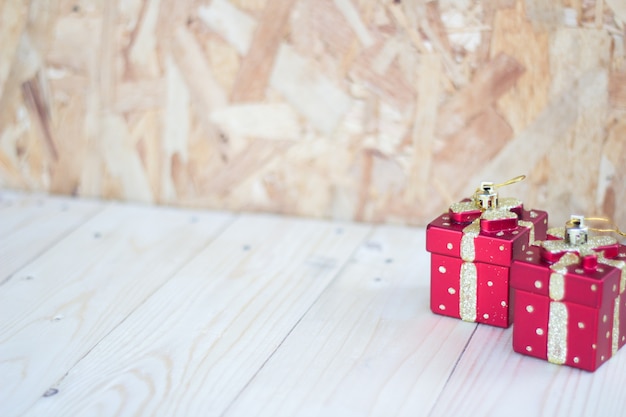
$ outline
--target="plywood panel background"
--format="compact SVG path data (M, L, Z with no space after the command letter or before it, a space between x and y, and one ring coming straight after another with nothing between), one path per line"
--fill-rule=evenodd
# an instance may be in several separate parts
M5 187L187 206L282 213L363 221L424 224L454 201L471 193L481 180L502 181L525 172L529 179L502 191L502 195L521 197L527 206L548 209L556 226L572 213L607 215L626 227L626 84L625 39L626 5L622 0L525 0L458 1L382 0L151 0L83 1L0 1L0 186Z

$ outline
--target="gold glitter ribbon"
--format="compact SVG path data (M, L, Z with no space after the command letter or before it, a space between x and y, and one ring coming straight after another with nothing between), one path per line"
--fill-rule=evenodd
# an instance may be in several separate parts
M470 201L456 202L451 204L449 207L450 210L455 213L461 213L469 211L473 211L479 209L480 207L474 199ZM496 210L490 210L488 211L508 212L512 209L521 206L522 204L521 200L514 198L501 198L498 202L498 206Z
M621 260L609 259L606 258L602 255L600 255L598 260L602 263L617 268L621 270L621 274L619 288L619 293L622 294L626 288L626 262Z
M557 364L564 364L567 357L567 339L568 311L566 305L561 302L565 294L564 276L567 271L567 266L579 263L580 258L575 253L566 253L561 259L550 267L553 271L550 276L549 287L549 295L551 300L549 308L547 356L549 362Z
M558 301L562 300L564 296L564 275L558 272L554 272L550 274L549 289L549 296L551 300Z
M565 233L565 228L563 227L556 227L552 228L549 228L547 231L547 235L550 235L560 239L564 239Z
M556 301L551 301L549 308L548 337L547 356L550 363L561 364L565 363L567 356L567 333L568 313L566 305L564 303Z
M499 209L495 209L484 211L481 215L481 219L488 220L497 220L510 219L517 218L517 215L513 212L506 210L498 208Z
M461 202L458 202L452 203L449 207L450 210L455 213L462 213L464 212L478 210L479 208L476 203L475 201L465 201Z
M462 320L472 322L476 322L477 310L477 272L476 265L472 262L465 262L461 265L460 278L460 296L459 300L460 306L460 315Z
M619 347L619 318L620 310L621 294L616 297L614 304L613 320L612 339L612 356L615 355Z
M620 277L619 292L614 302L612 334L612 355L615 355L619 347L619 328L620 320L619 322L621 296L626 287L626 261L608 259L601 255L600 255L598 260L602 263L620 269Z
M461 246L460 250L461 258L464 262L461 266L460 277L460 289L459 306L461 319L465 321L475 322L477 313L477 272L476 267L473 262L475 259L475 246L474 239L480 234L480 219L477 219L463 229L463 235L461 239Z
M521 206L522 204L521 200L520 200L516 198L504 197L506 198L500 198L498 202L498 209L504 210L508 211L514 208Z
M531 245L535 244L535 234L534 225L532 222L528 221L519 220L518 223L519 226L522 226L530 229L529 234L529 244Z
M462 260L466 262L473 262L475 259L475 248L474 239L479 236L480 230L480 219L475 219L470 225L466 226L463 230L463 235L461 241L461 245L460 252Z
M460 288L459 307L461 319L465 321L475 322L477 314L477 270L474 261L476 257L475 244L475 239L480 235L480 219L496 220L517 217L514 213L503 209L498 209L494 210L488 210L482 213L481 217L475 220L463 229L463 234L461 240L460 252L461 258L464 262L461 267L460 276ZM520 205L517 202L515 206Z
M610 246L618 242L615 238L608 236L595 236L593 237L589 237L588 241L589 242L574 246L570 245L563 240L546 240L541 243L541 246L549 252L553 253L566 252L578 252L582 256L593 253L598 253L593 250L602 246ZM548 235L550 233L557 228L548 230Z

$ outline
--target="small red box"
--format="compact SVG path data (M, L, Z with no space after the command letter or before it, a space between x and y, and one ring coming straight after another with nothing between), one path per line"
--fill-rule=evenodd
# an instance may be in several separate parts
M527 250L523 258L515 260L511 268L511 283L515 296L513 339L513 347L516 352L527 355L589 371L593 371L614 355L626 342L626 297L622 296L626 282L626 246L620 245L611 237L590 238L584 245L568 245L562 240L549 240Z
M436 254L431 254L431 310L435 313L474 322L479 322L500 327L508 327L510 323L509 306L510 301L509 292L509 268L502 266L480 262L467 263L458 258ZM474 278L464 279L459 277L469 274L461 268L475 268ZM463 283L472 280L476 283L468 285Z
M512 321L511 307L512 303L509 287L509 275L511 262L517 256L521 256L535 239L545 239L547 227L547 212L535 210L524 210L521 201L512 199L504 199L501 208L482 210L470 199L452 205L448 211L431 222L427 227L426 248L431 254L431 309L434 313L462 319L466 321L483 323L500 327L508 327Z

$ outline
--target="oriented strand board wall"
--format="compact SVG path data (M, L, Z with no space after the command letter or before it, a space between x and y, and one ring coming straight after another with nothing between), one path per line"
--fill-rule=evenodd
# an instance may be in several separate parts
M189 206L284 213L366 221L424 224L455 200L471 193L481 180L501 181L525 172L530 178L501 192L503 196L520 196L526 205L549 210L554 224L561 224L570 213L610 216L626 228L626 84L625 39L626 5L623 0L493 0L489 1L347 0L136 0L96 1L3 0L0 5L0 186Z

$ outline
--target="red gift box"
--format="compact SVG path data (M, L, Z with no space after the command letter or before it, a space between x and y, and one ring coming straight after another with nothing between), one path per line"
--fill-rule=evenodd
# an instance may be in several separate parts
M427 225L426 248L428 252L460 258L466 261L485 262L509 267L515 254L523 253L532 241L545 239L547 231L547 212L537 210L524 210L521 202L511 210L515 217L489 219L490 216L495 217L498 213L502 213L503 209L493 210L482 212L478 210L468 217L467 212L454 213L456 204L452 205L448 212L441 215ZM471 219L463 222L454 221L455 215L458 218ZM471 234L477 231L478 225L480 229L478 235L472 239ZM463 203L470 203L467 199ZM461 250L467 251L464 255ZM471 259L473 253L474 259Z
M466 321L478 322L506 328L510 325L509 304L509 268L502 266L478 262L474 263L465 262L458 258L436 254L431 254L431 310L435 313L452 317L461 318Z
M586 370L593 371L610 358L626 343L626 298L622 295L626 286L626 246L618 244L616 240L606 235L576 244L568 243L568 239L562 240L549 240L528 249L523 258L515 260L511 268L511 285L515 294L513 338L513 347L516 352L540 358L558 364L562 364Z
M473 198L452 205L448 212L433 220L427 227L426 248L431 254L431 309L434 313L462 319L466 321L483 323L501 327L508 327L512 321L509 280L510 266L513 259L526 251L535 238L545 239L547 227L547 212L535 210L524 210L522 203L515 199L503 199L492 205L482 205Z

